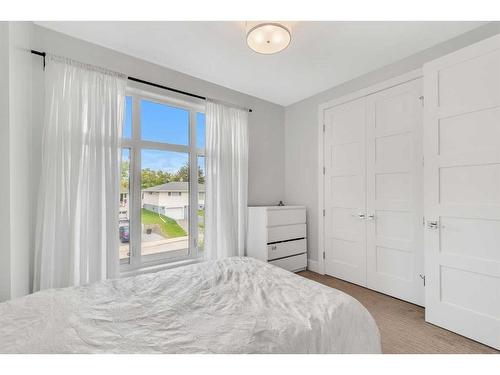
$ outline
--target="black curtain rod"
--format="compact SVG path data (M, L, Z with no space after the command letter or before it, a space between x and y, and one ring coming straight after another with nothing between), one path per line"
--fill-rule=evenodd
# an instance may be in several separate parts
M128 80L129 80L144 84L159 88L192 97L197 98L203 100L207 100L207 98L206 97L191 93L173 88L147 81L137 78L129 76L128 75ZM45 70L45 62L46 54L47 53L34 50L31 50L31 53L43 57L43 66ZM253 112L252 109L248 109L248 112Z
M43 58L43 67L45 70L46 60L45 62L46 53L44 52L37 51L35 50L31 50L31 53L36 55L44 57Z

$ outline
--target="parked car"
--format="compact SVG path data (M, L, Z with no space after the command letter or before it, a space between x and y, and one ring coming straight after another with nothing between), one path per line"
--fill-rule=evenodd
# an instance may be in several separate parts
M128 224L119 227L119 234L121 243L128 243L129 241L129 228Z

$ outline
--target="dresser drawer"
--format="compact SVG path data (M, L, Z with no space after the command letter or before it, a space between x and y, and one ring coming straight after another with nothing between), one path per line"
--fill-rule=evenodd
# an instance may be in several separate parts
M290 225L271 227L268 228L267 239L267 244L274 242L289 240L293 239L306 238L306 224L293 224L295 225Z
M299 255L293 256L286 258L270 261L268 263L284 269L292 272L301 270L306 269L307 265L307 254L305 253Z
M305 208L296 208L292 209L268 209L267 214L267 226L277 226L295 224L301 224L306 223L306 212Z
M272 260L277 258L281 258L299 254L306 252L306 239L299 239L301 240L290 241L284 242L268 245L268 260Z

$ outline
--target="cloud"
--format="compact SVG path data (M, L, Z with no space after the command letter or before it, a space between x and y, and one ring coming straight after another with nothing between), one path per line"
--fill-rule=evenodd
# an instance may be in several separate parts
M148 168L154 170L160 170L170 172L175 172L188 162L189 158L187 153L169 151L153 150L142 150L141 155L141 161L142 169Z

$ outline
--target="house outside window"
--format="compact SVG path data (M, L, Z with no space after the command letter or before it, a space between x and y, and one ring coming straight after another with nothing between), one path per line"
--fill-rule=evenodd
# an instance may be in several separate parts
M130 89L126 98L125 116L122 143L119 226L120 245L119 252L121 266L123 272L164 263L193 259L200 256L203 250L204 238L205 165L204 161L205 125L204 105L176 100L141 90Z

